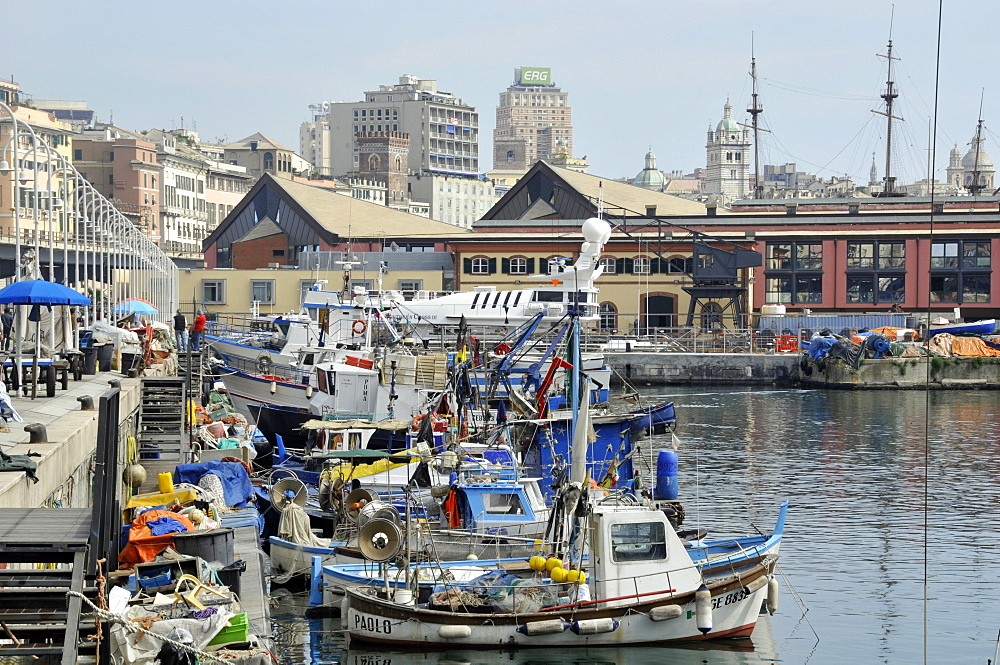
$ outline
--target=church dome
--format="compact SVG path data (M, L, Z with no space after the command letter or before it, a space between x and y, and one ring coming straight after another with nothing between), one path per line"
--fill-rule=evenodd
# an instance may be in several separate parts
M974 141L973 145L962 159L962 166L964 170L969 171L979 170L980 171L990 171L994 170L994 165L991 159L986 152L984 148L980 145L977 157L977 150Z
M651 149L645 156L645 167L635 178L632 183L635 186L650 190L661 191L667 182L667 179L662 172L657 169L655 155Z
M739 131L739 127L738 125L732 116L732 106L728 99L724 107L724 116L717 126L716 131L721 132L730 132Z

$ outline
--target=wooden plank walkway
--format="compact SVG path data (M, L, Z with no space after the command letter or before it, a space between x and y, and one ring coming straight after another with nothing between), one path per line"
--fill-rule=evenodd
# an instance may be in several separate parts
M54 548L61 548L74 545L86 545L90 535L91 508L66 508L58 509L36 508L9 508L0 510L0 544L8 548L22 546L36 547L50 545Z
M246 569L241 578L241 590L240 599L250 624L261 638L267 640L269 648L272 635L270 616L269 597L266 592L267 584L264 573L265 567L265 556L259 545L259 534L256 526L235 527L235 538L234 549L236 557L246 562Z

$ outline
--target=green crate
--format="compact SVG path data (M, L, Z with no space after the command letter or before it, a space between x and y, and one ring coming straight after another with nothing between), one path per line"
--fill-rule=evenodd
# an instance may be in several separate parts
M249 627L246 613L240 613L230 618L226 627L215 636L208 644L208 646L222 645L237 642L246 642L248 639L248 633Z

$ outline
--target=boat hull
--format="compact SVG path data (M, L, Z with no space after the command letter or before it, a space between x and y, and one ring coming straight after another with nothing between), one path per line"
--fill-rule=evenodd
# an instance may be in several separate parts
M766 600L768 584L754 583L762 577L766 580L775 563L769 561L740 576L711 587L713 629L707 633L699 631L694 593L677 596L662 595L653 600L613 606L573 606L551 611L528 613L462 613L428 609L422 606L404 605L378 597L378 590L368 587L347 588L347 611L345 627L352 641L407 647L440 646L527 648L534 647L557 648L652 644L699 641L723 638L747 638L753 632L762 603ZM522 632L525 628L560 619L567 628L542 634L529 635ZM674 604L680 608L676 618L658 621L649 617L652 608ZM606 623L609 619L618 623L613 630L589 635L585 628L575 633L571 625Z

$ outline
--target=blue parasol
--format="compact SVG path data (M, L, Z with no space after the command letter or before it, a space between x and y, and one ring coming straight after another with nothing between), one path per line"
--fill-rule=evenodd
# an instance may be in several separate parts
M145 300L139 299L127 299L119 303L112 308L112 312L116 314L128 314L151 315L159 314L157 308Z
M28 280L15 282L0 290L0 304L39 305L87 305L91 304L91 299L64 285L44 280Z

